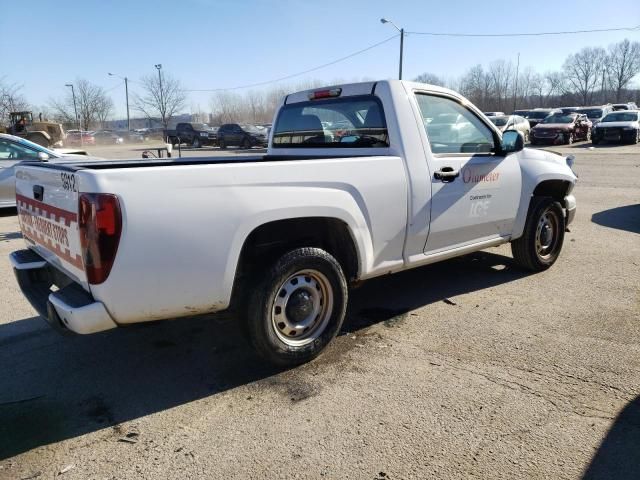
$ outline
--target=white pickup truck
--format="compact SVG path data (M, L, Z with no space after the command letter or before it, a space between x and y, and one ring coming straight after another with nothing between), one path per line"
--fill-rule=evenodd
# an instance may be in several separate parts
M403 81L377 81L298 92L285 97L276 115L266 156L202 158L22 165L16 171L16 193L21 229L29 249L13 252L10 257L21 289L39 313L55 328L88 334L134 323L235 309L244 323L251 344L265 359L280 365L293 365L315 358L339 331L345 315L349 283L417 267L511 241L515 262L535 272L550 267L559 256L566 227L575 215L576 203L571 193L577 179L571 168L572 160L548 151L524 149L522 135L515 131L501 132L474 106L456 92L433 86ZM454 124L441 120L455 117Z

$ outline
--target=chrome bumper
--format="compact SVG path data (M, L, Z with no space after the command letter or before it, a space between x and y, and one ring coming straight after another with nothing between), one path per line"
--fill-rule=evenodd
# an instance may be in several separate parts
M567 226L574 220L577 206L575 197L573 195L569 195L564 198L564 204L566 211L566 221L565 223Z

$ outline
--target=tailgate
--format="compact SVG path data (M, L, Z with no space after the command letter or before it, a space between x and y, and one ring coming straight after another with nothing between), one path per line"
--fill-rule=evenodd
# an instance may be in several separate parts
M76 172L48 167L26 166L16 167L16 199L18 215L23 236L29 247L34 250L50 264L61 270L88 289L87 280L83 266L78 225L78 200L79 178Z

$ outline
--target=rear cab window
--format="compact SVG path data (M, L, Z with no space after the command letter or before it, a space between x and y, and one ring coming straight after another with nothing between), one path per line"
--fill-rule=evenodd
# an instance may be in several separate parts
M358 95L345 97L314 100L284 105L281 109L273 129L272 148L377 148L390 146L386 121L382 105L379 99L373 95Z

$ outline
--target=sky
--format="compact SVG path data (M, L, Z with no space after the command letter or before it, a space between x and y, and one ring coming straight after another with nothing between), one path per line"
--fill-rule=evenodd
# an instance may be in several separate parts
M481 33L504 33L577 30L636 26L640 24L640 0L569 0L503 1L453 0L433 2L426 0L387 1L375 0L108 0L40 0L22 1L0 0L0 59L0 78L23 86L23 93L31 104L37 106L65 95L65 84L82 77L107 89L115 102L117 118L125 113L124 87L121 79L107 76L108 71L130 79L130 94L138 89L137 81L144 75L157 73L153 65L161 63L165 72L179 79L186 89L210 89L234 87L271 80L328 63L379 42L397 33L391 25L379 23L384 16L406 30L416 32ZM613 32L543 37L467 38L434 37L408 34L405 39L403 78L411 79L426 71L445 77L457 77L473 65L503 58L515 62L520 52L520 69L530 66L540 72L559 69L567 56L585 46L606 46L626 38L640 42L640 29L633 32ZM289 85L312 78L324 81L397 78L400 39L396 38L353 58L283 82ZM185 112L209 111L211 92L190 92Z

